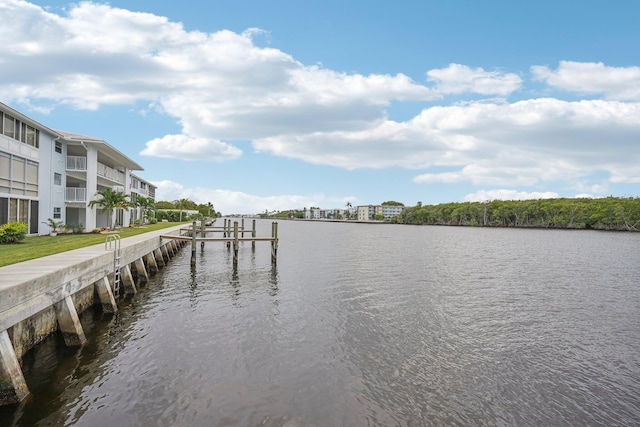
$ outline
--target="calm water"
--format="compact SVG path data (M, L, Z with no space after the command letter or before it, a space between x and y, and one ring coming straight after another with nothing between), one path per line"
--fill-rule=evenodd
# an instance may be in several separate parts
M271 267L269 243L243 244L237 271L232 269L231 254L222 243L208 243L192 272L188 246L134 298L122 303L119 315L108 318L89 313L82 317L90 342L80 350L66 350L57 338L49 339L25 360L26 377L34 396L18 408L0 409L0 425L76 426L440 426L631 426L640 424L640 234L581 231L525 230L320 223L280 221L278 266ZM270 235L271 221L258 221L258 236Z

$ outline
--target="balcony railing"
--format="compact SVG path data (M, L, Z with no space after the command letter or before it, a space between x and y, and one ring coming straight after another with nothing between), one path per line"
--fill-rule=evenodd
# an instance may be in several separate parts
M67 162L66 169L70 171L87 171L87 161L86 157L76 156L67 156Z
M66 189L65 202L87 202L86 193L86 188L68 187Z
M125 181L125 174L117 170L98 162L97 167L97 175L124 185Z
M132 192L146 197L148 194L148 192L146 188L131 188L131 190Z

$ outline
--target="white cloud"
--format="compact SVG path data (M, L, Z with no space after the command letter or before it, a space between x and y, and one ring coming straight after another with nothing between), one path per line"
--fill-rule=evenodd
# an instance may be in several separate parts
M305 66L280 50L255 46L251 38L262 31L253 28L239 34L226 30L210 33L184 30L183 25L153 14L133 12L103 4L84 2L70 6L66 16L55 15L26 2L11 1L0 10L4 31L8 37L0 47L0 60L3 66L3 85L0 89L0 97L6 100L21 99L37 99L65 103L79 109L95 109L104 104L131 104L137 101L158 103L164 112L178 119L186 135L213 140L248 139L288 133L359 129L385 117L384 107L392 100L422 100L434 98L433 91L403 75L365 75L341 73L315 66Z
M506 189L498 189L494 190L481 190L472 194L468 194L464 197L464 201L472 202L498 200L519 200L544 199L557 198L559 197L558 193L552 192L524 192Z
M520 89L522 85L522 80L518 75L511 73L504 73L500 71L486 71L482 68L477 68L473 69L465 65L457 64L450 64L447 68L431 70L427 72L427 77L429 81L436 83L436 92L444 94L459 94L467 92L485 95L495 95L506 96Z
M213 161L221 161L237 159L241 156L242 151L235 147L220 141L201 138L192 138L185 135L167 135L161 138L157 138L147 142L146 147L140 154L142 155L167 158L175 158L190 161L198 160Z
M415 178L414 182L435 183L450 183L467 181L476 185L529 186L544 182L580 180L596 171L608 171L632 180L640 162L640 150L636 149L640 134L640 104L598 100L570 102L553 99L533 99L510 103L496 104L482 102L456 106L427 108L412 120L401 123L386 121L373 125L367 130L351 132L341 131L292 136L288 135L259 139L254 142L255 149L278 155L301 159L310 163L332 165L350 169L397 167L416 169L427 169L432 166L458 167L459 171L440 174L428 172Z
M165 180L152 183L157 186L156 195L156 200L172 201L184 198L200 203L213 202L215 210L227 215L237 213L260 213L266 211L278 211L315 206L331 206L337 208L341 208L345 206L346 201L357 202L356 197L329 197L322 194L300 195L279 195L266 197L253 195L241 192L223 189L214 189L198 187L190 188L169 180Z
M640 101L640 67L636 66L626 67L610 67L600 62L596 63L584 63L568 61L561 61L555 72L546 66L532 66L531 71L535 79L539 80L556 89L583 94L603 94L607 99Z
M606 98L571 102L550 98L530 99L514 102L488 100L425 108L411 120L400 122L388 120L386 109L392 101L436 101L448 95L507 97L526 84L518 74L456 64L426 72L428 86L416 83L403 73L389 75L345 73L301 63L281 50L256 46L252 38L263 31L251 28L241 33L224 30L213 33L186 30L183 25L153 14L133 12L103 4L83 2L69 6L64 15L57 15L25 1L5 0L0 5L4 39L0 47L0 100L18 102L32 110L46 111L61 103L82 109L98 109L101 105L148 104L179 122L182 134L161 136L149 141L141 154L190 160L232 161L243 154L232 142L251 140L258 152L347 169L400 167L418 170L415 183L470 183L481 186L534 186L560 181L576 191L597 193L607 187L608 182L594 182L588 177L597 172L609 173L609 183L638 183L640 154L640 67L613 67L598 63L560 62L556 71L544 66L531 66L532 76L553 88ZM312 196L281 196L291 205L298 197L312 204ZM433 172L434 166L446 168L446 173ZM250 200L252 195L229 195Z

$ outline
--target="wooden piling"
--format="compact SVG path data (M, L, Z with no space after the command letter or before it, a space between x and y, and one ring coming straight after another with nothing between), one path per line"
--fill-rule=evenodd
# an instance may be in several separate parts
M191 257L190 264L193 268L196 264L196 223L195 219L192 223L192 232Z
M271 250L272 258L272 264L275 264L277 260L278 238L278 223L273 221L272 226L272 240L271 244L272 252Z
M234 221L234 250L233 262L235 267L237 267L238 259L239 243L238 236L238 222Z
M203 218L201 221L201 237L206 237L205 226L205 221ZM201 249L204 249L205 243L203 240L201 243Z
M252 221L252 238L254 238L255 240L256 235L256 221L254 218ZM255 241L254 239L252 242L252 249L255 250Z

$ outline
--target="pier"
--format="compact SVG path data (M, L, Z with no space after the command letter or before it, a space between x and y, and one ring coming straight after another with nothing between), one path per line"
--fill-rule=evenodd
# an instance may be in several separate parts
M191 266L195 268L196 262L196 250L197 242L201 243L203 249L205 242L222 242L227 244L227 248L231 249L233 244L233 261L234 267L237 267L240 242L251 242L254 250L256 242L267 242L271 243L271 260L274 265L277 261L278 239L278 222L272 222L271 237L256 237L256 221L252 219L251 237L244 237L246 231L243 217L240 224L235 220L231 228L231 219L224 219L224 226L220 227L207 226L203 220L199 224L193 220L191 228L180 228L180 235L162 235L161 238L185 242L191 242ZM221 233L223 237L207 237L207 234L213 234L215 233Z

